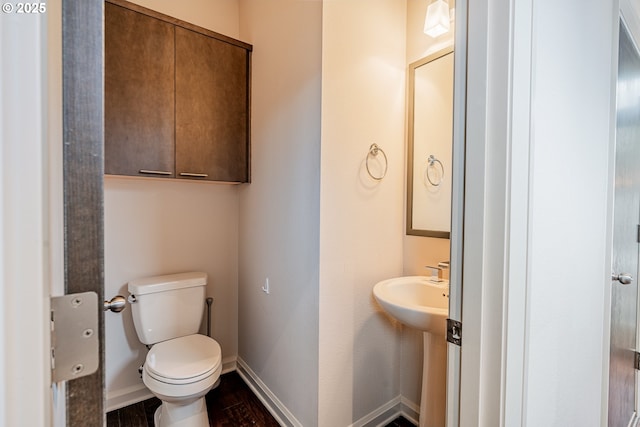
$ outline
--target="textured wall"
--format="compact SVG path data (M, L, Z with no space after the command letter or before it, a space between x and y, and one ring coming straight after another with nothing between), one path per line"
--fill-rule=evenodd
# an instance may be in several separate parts
M179 1L171 0L128 0L148 8L211 30L238 39L239 23L238 15L239 11L237 0L183 0Z
M240 190L239 356L299 421L304 427L317 424L318 343L318 268L320 146L321 2L285 0L240 0L240 32L242 39L254 45L252 93L252 183ZM270 295L261 291L267 277L270 281Z
M393 0L324 1L323 10L322 150L320 268L320 347L319 426L347 426L384 405L399 394L399 359L400 351L398 326L385 315L373 300L371 291L377 281L402 274L402 263L404 156L405 62L405 3ZM364 163L370 144L375 142L383 148L389 161L387 176L379 183L368 177Z

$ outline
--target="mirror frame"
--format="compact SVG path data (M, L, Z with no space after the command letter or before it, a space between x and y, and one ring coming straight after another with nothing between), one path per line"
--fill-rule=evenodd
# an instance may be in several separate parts
M409 235L450 239L450 231L438 231L432 230L414 229L412 224L413 216L413 181L414 141L414 130L415 82L415 72L417 68L454 52L454 46L449 46L410 64L407 71L407 141L407 178L406 223L406 234Z

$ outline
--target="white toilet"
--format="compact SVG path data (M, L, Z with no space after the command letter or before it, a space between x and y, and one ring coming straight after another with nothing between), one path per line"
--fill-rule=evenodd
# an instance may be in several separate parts
M156 427L204 427L209 426L207 411L204 397L209 390L213 388L221 373L221 350L219 344L211 338L198 333L203 315L207 274L199 272L186 273L160 276L140 279L129 282L128 286L129 296L135 328L140 341L145 344L152 345L144 363L142 377L144 383L151 392L163 402L154 416Z

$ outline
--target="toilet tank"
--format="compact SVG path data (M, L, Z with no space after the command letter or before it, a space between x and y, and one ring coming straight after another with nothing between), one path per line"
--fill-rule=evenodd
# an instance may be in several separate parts
M151 277L134 280L128 283L129 298L135 327L139 340L143 343L148 345L167 340L197 333L201 324L205 301L205 289L207 281L207 273L199 272L184 273Z

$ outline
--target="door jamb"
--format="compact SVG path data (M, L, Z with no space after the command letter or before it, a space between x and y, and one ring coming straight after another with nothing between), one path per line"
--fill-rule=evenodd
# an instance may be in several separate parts
M103 204L103 151L104 129L103 98L103 22L104 6L102 0L62 0L63 131L63 172L65 275L65 294L92 291L97 292L99 304L104 300L104 247ZM104 316L99 315L100 361L98 371L91 375L67 382L67 426L93 425L105 425L104 402ZM100 306L98 312L103 313Z
M449 319L462 322L463 258L464 224L464 194L466 123L467 39L467 21L468 0L457 0L455 10L454 61L454 118L452 161L453 165L452 192L450 247L450 264ZM461 347L451 343L447 343L446 420L446 427L459 427L460 416Z

